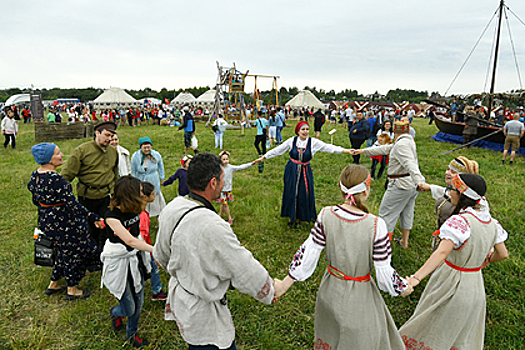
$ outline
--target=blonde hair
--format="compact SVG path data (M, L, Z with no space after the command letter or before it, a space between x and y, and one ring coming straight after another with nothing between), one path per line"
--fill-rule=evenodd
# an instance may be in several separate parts
M479 165L476 161L472 160L470 160L467 158L463 156L460 156L456 158L461 161L465 166L467 173L472 174L479 175Z
M368 169L361 165L355 164L350 164L344 168L340 176L339 180L345 187L350 188L355 186L365 181L370 176ZM366 199L363 192L353 195L355 202L355 206L367 213L369 212L368 208L364 204ZM346 193L341 191L342 195L346 200Z

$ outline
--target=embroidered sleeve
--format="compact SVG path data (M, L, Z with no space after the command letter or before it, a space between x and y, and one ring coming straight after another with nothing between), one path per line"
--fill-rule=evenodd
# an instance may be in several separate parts
M322 251L324 249L326 242L326 237L324 231L324 229L319 216L314 226L311 231L309 238L303 243L294 256L289 269L289 274L294 280L303 281L307 279L312 275L316 268Z
M455 243L455 249L460 248L466 240L470 237L471 231L467 221L462 217L458 215L454 215L447 220L441 227L439 237L442 239L448 239Z
M495 244L498 244L503 242L507 240L508 236L508 234L507 232L501 225L497 220L493 219L496 223L497 229L497 235L496 239Z
M379 288L393 296L397 296L404 292L408 284L406 280L399 276L396 270L391 265L392 250L391 247L387 229L384 220L378 218L377 227L373 250L373 258L377 281Z

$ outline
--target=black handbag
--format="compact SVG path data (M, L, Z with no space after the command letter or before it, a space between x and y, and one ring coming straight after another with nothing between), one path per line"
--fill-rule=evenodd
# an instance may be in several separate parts
M39 266L48 267L52 267L54 266L57 253L56 248L53 242L48 238L41 234L34 240L35 246L34 263Z

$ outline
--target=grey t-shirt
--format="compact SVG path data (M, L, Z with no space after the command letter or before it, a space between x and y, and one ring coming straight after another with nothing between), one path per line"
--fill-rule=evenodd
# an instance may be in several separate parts
M506 123L504 127L507 133L507 135L517 135L519 136L524 129L525 131L525 127L523 123L517 120L511 120Z

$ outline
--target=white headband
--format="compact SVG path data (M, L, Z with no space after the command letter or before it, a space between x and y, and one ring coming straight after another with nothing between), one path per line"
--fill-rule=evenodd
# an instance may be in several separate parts
M342 182L339 182L340 187L343 192L348 195L352 195L357 194L363 192L368 188L365 182L363 182L350 188L346 188Z

